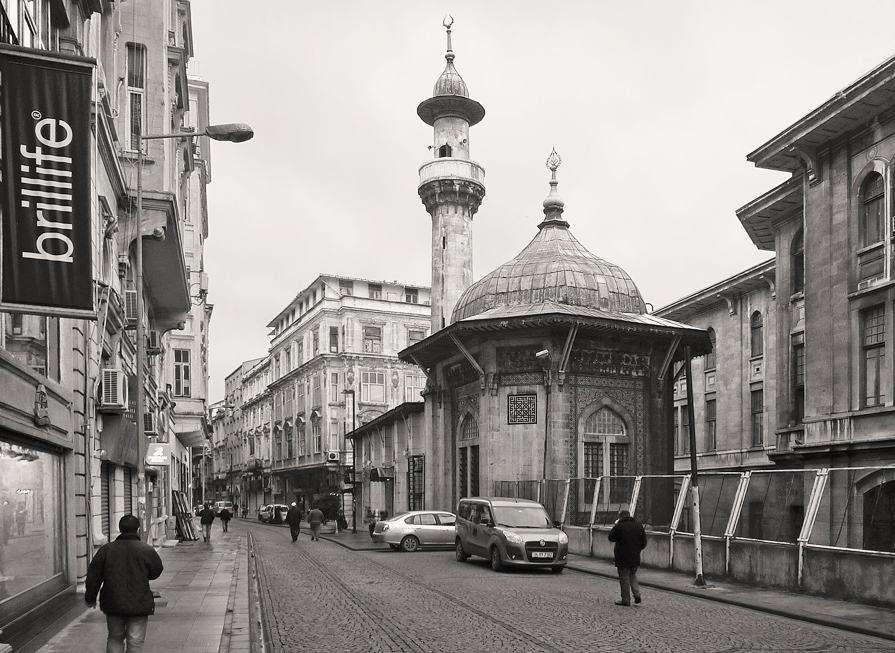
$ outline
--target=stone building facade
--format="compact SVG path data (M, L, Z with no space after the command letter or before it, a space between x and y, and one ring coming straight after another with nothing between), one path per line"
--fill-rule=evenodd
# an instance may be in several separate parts
M91 230L95 320L10 312L0 313L0 501L22 521L0 544L0 650L18 645L28 628L76 599L75 592L97 547L117 535L118 518L132 512L142 517L147 538L158 546L174 535L172 497L175 492L189 496L192 482L190 448L204 441L207 334L211 308L205 301L202 254L208 230L204 188L210 181L208 143L180 137L145 143L143 230L136 232L137 154L135 134L188 132L208 122L207 88L201 81L191 82L187 69L194 50L189 0L136 0L128 2L57 0L36 0L0 5L0 45L20 46L15 56L51 58L92 69L90 166L90 216L78 216ZM143 242L144 314L135 311L136 239ZM138 454L141 440L164 444L165 454L158 465L147 465ZM147 354L144 374L137 374L136 321L145 325ZM138 392L145 397L145 415L134 414Z

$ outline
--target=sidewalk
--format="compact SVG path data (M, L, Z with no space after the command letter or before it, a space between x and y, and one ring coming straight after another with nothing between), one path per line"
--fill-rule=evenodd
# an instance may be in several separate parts
M227 533L222 532L220 522L216 519L212 532L212 542L183 542L157 550L165 566L162 576L149 584L160 596L156 601L156 612L150 617L144 653L250 653L249 585L251 578L248 563L246 530L239 525L245 520L233 519ZM80 606L63 615L36 639L14 653L92 653L105 650L107 629L104 615L99 609L87 610L80 592Z
M895 610L789 592L709 580L705 588L694 587L693 578L679 573L641 567L637 575L641 586L689 595L694 597L726 603L790 618L895 641ZM373 543L365 524L355 535L349 531L338 533L322 533L321 537L353 550L388 550L387 546ZM617 579L616 569L611 561L572 554L566 569ZM646 593L645 606L650 601Z

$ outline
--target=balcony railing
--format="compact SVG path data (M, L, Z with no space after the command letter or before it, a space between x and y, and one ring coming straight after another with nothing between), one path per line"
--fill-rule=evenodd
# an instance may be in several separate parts
M420 186L434 179L450 178L465 179L483 183L484 177L484 169L477 163L469 160L450 158L438 158L424 164L419 168L420 180Z

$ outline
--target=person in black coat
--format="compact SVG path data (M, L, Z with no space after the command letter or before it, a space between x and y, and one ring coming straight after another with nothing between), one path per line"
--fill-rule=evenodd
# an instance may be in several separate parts
M133 515L124 515L119 522L119 537L99 548L87 569L85 601L89 608L95 608L98 594L100 607L106 616L108 633L107 650L123 650L126 639L128 652L142 650L148 622L148 616L154 614L155 603L149 582L159 577L164 569L161 559L155 549L141 541L139 535L140 521Z
M615 565L617 568L621 591L621 601L617 601L615 605L630 606L632 593L636 604L641 603L642 599L636 572L640 564L640 553L646 546L647 541L644 527L634 519L627 510L621 510L618 518L608 536L608 540L615 543L614 552Z
M203 540L210 543L211 535L211 529L215 516L214 512L211 507L211 503L204 503L204 508L199 512L200 522L203 532Z
M286 521L290 528L290 532L293 542L296 541L300 533L300 526L303 515L300 509L294 501L292 503L286 515Z
M219 517L221 521L222 527L223 532L227 532L230 519L232 518L232 514L229 509L225 508L222 508L219 514Z

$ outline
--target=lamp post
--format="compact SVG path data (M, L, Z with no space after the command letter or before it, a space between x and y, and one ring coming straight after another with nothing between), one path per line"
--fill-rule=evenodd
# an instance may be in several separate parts
M207 136L213 140L235 142L243 142L253 138L254 132L247 124L232 124L212 125L200 132L183 132L163 134L142 134L142 123L137 134L137 190L135 220L136 239L135 248L135 283L137 316L136 331L137 346L136 357L137 390L136 409L138 448L138 478L143 484L141 495L143 506L138 512L146 541L149 542L150 529L147 517L150 511L145 459L147 449L145 440L144 425L145 399L144 368L146 357L146 346L143 319L144 308L143 291L142 201L143 197L142 180L144 161L143 147L146 140L151 140Z
M352 437L352 486L351 490L352 498L352 533L356 533L356 507L357 509L356 494L356 441ZM352 432L356 430L356 401L354 389L345 389L343 394L352 396Z

